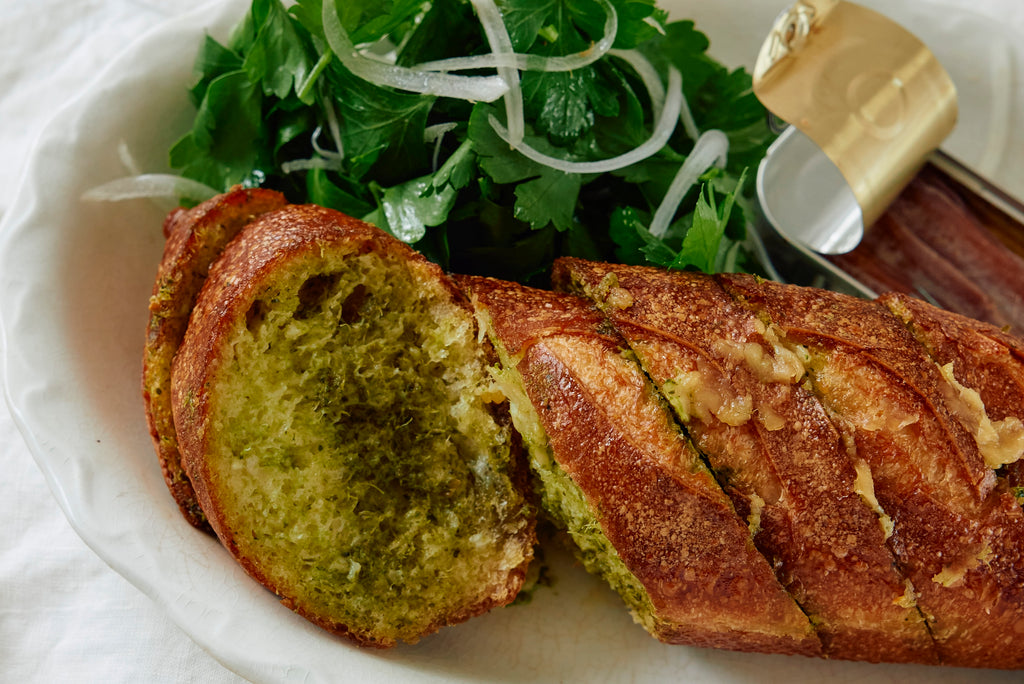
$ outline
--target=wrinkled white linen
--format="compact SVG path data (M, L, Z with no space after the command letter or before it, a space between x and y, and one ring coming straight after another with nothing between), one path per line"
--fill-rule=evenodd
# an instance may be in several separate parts
M0 682L236 682L243 681L199 648L152 601L105 564L75 534L55 502L10 415L5 402L0 402L0 461L3 465L0 495ZM52 114L82 91L105 64L146 31L169 18L200 6L204 0L0 0L0 216L11 204L32 143Z

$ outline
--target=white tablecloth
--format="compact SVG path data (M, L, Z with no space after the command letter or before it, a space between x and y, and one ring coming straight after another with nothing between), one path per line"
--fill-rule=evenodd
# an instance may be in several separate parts
M98 558L71 529L49 491L10 416L5 403L0 403L0 642L0 682L234 682L242 681L201 650L150 600ZM35 138L52 113L87 86L92 76L136 37L166 19L199 6L202 0L0 0L0 214L11 205L20 175Z
M0 682L227 682L240 680L195 646L154 604L94 555L71 529L51 495L4 404L0 403L0 606ZM33 140L53 111L87 86L92 75L139 34L174 15L197 7L203 0L0 0L0 215L10 206ZM1002 10L1014 13L1017 27L1022 25L1022 4L1015 0L957 0L960 4L997 17ZM1020 74L1014 76L1019 88Z

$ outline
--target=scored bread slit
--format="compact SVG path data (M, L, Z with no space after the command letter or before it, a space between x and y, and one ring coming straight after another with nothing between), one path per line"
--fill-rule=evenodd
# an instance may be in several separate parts
M890 293L879 298L893 316L906 327L941 371L950 386L946 396L953 415L959 418L966 412L979 414L961 421L973 433L987 463L1009 487L1018 487L1024 484L1021 465L1024 454L1024 342L994 326L944 311L902 294ZM972 398L980 406L963 407L958 395L976 393Z
M906 580L896 569L877 514L853 490L857 472L840 446L840 437L818 401L802 386L803 364L772 347L769 331L751 313L734 305L732 298L709 277L642 267L615 266L562 258L555 265L553 280L557 288L584 293L593 299L620 331L708 460L740 511L761 511L757 546L778 570L779 579L813 620L829 657L904 662L936 662L933 641L907 590Z
M1022 510L985 462L971 433L949 410L941 371L906 327L883 304L832 293L771 283L747 275L718 275L718 279L737 301L778 325L790 342L811 350L815 393L834 415L836 425L857 444L857 453L871 464L876 495L895 524L891 546L918 594L918 604L926 616L943 664L1014 669L1024 666L1024 651L1017 642L1024 626L1019 613L1024 597L1022 578Z
M587 569L604 577L623 597L637 621L663 642L810 655L820 652L820 644L805 614L778 583L770 566L753 545L746 521L739 516L620 339L596 310L578 297L532 289L489 279L460 277L502 361L503 386L512 401L514 421L530 448L533 467L542 484L542 504L567 528Z

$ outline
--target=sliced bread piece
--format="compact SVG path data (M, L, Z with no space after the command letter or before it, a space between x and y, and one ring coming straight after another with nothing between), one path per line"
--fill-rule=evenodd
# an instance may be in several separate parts
M935 648L907 580L894 566L894 557L886 542L890 524L872 497L866 465L850 459L840 435L817 399L802 385L805 371L801 357L778 343L773 332L749 311L736 305L712 277L701 274L564 259L557 262L553 281L560 287L581 292L594 300L624 337L674 409L738 508L757 521L756 544L777 570L779 579L815 623L827 657L873 661L937 663Z
M406 642L511 601L520 589L534 544L534 508L525 496L525 468L503 399L488 372L488 348L479 342L471 308L439 268L377 228L329 210L311 206L288 206L250 223L215 262L197 303L171 373L174 417L186 470L214 532L247 572L281 597L283 603L318 625L366 645L384 647Z
M780 585L768 563L753 546L750 529L672 419L667 407L602 315L583 299L485 278L460 278L502 360L501 383L511 400L513 420L528 445L544 508L570 535L587 570L604 577L623 597L636 620L658 639L671 643L773 653L820 654L820 643L805 615Z
M149 316L143 362L142 382L144 403L149 429L165 480L184 517L197 528L210 530L197 500L191 483L182 466L172 414L170 383L172 361L184 337L189 316L212 263L242 227L264 213L284 206L287 202L282 194L269 190L236 188L187 210L179 209L168 215L163 227L166 243L149 304Z

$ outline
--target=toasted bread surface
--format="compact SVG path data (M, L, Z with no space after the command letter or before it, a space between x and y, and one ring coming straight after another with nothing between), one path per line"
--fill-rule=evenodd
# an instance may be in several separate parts
M171 213L164 223L165 247L149 304L149 317L143 362L142 387L148 426L166 483L186 519L196 527L209 531L208 524L195 496L192 485L182 466L172 414L170 383L172 361L184 337L190 313L211 265L231 239L248 223L264 213L284 206L287 200L280 194L270 190L237 188L217 196L191 209L179 209Z
M637 621L664 642L740 650L811 655L820 653L820 644L807 618L779 584L767 562L754 547L748 527L676 425L663 402L602 315L583 299L484 278L460 279L467 289L503 361L516 423L531 448L531 462L543 485L543 504L571 534L588 569L605 577L629 604Z
M946 403L947 390L940 369L904 326L881 304L827 292L766 282L749 276L729 275L718 278L738 300L780 328L787 344L806 350L810 380L855 454L869 464L876 498L895 524L891 542L901 568L911 580L938 648L941 663L960 666L1017 669L1024 666L1024 651L1019 638L1024 587L1020 537L1022 510L1000 485L993 469L987 465L974 438Z
M774 332L749 311L735 304L710 276L651 268L610 265L567 259L556 264L555 284L583 292L595 300L626 338L650 376L657 383L741 511L758 521L755 542L779 573L779 578L814 622L829 658L936 663L934 645L905 578L893 566L893 555L886 543L886 519L873 510L862 472L850 458L837 431L820 403L803 384L805 371L801 357L779 344Z
M174 416L186 468L204 511L221 541L247 571L311 621L365 645L387 647L399 641L413 642L432 631L512 601L521 586L534 541L533 509L523 493L522 470L503 399L487 372L487 347L478 343L472 311L440 269L379 229L329 210L308 206L291 206L269 213L247 226L217 260L198 300L172 371Z
M974 436L986 464L993 469L1017 463L1024 453L1024 341L992 325L939 309L923 301L901 294L889 293L878 298L908 329L940 368L947 385L944 394L950 411Z

